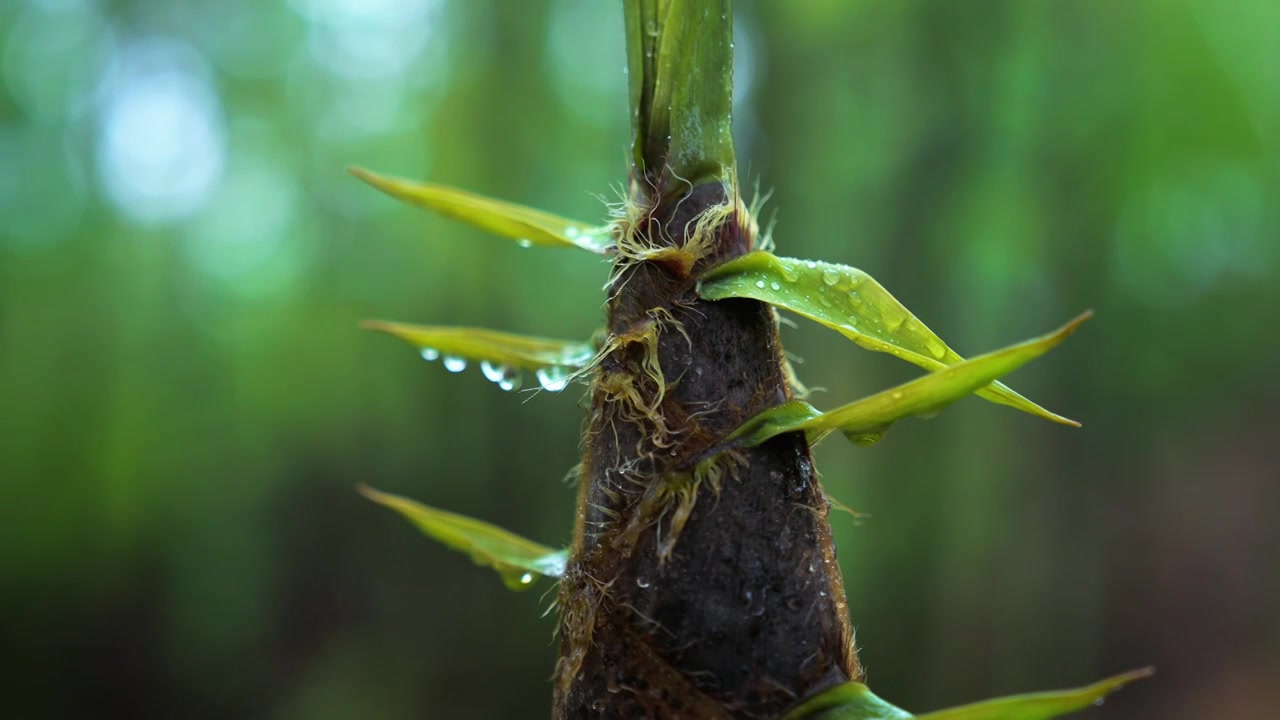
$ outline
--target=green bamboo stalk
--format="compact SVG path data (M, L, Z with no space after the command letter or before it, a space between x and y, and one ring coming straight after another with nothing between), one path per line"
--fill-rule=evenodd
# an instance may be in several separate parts
M732 134L732 9L730 0L623 0L626 24L635 171L639 177L647 177L654 186L670 186L674 177L695 186L715 180L733 182L736 171Z

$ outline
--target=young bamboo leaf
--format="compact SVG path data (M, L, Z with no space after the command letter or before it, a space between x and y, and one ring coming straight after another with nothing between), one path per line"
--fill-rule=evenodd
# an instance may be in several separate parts
M812 444L838 429L856 444L870 444L878 440L893 422L908 416L934 414L947 405L973 392L1045 353L1070 335L1092 313L1087 311L1052 333L971 359L827 412L820 412L802 400L793 400L771 408L753 417L728 436L729 444L757 445L783 432L804 431Z
M398 512L419 527L423 532L452 549L468 553L477 564L494 568L509 588L518 590L530 587L536 575L557 578L562 576L566 566L568 550L556 550L530 541L489 523L423 505L407 498L377 491L363 485L358 488L360 493L375 502Z
M1131 682L1154 675L1154 669L1149 667L1111 677L1090 685L1075 689L1028 694L995 699L917 716L921 720L1048 720L1084 709L1102 702L1105 697Z
M863 684L855 682L842 684L807 701L787 714L783 720L899 720L913 717L919 720L1049 720L1084 709L1100 702L1108 695L1133 681L1150 676L1154 672L1150 667L1118 675L1078 689L1011 696L914 716L878 698Z
M866 349L888 353L934 372L964 360L890 294L886 289L864 272L848 266L778 257L763 251L755 251L713 268L701 277L699 295L710 300L738 297L756 299L796 313L836 330ZM1078 426L1076 422L1046 410L997 381L977 391L979 396L1059 423Z
M415 325L382 321L365 321L361 327L391 334L418 348L423 358L429 360L443 358L447 368L461 370L467 360L480 361L484 376L505 390L518 389L521 381L520 370L533 371L544 390L557 391L565 388L573 373L590 364L595 354L595 348L588 343L524 336L477 328Z
M910 713L888 703L872 693L866 685L856 682L848 682L836 686L808 700L785 715L782 720L899 720L913 717Z
M392 197L454 218L516 241L523 246L540 245L558 247L575 247L599 254L606 254L613 245L609 227L595 227L530 208L483 196L456 188L381 175L358 167L351 167L352 174Z

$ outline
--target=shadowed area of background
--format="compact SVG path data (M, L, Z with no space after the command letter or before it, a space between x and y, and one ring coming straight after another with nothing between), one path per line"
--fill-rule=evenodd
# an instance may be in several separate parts
M360 481L495 522L549 545L569 540L574 491L561 480L577 459L579 393L502 393L471 367L455 377L391 339L357 331L363 317L482 326L583 339L600 323L605 265L584 253L525 249L389 200L346 175L347 164L446 182L593 222L624 179L628 136L621 9L609 2L19 0L0 5L0 694L15 717L546 718L555 648L547 593L509 594L495 577L351 492ZM871 449L828 441L815 456L829 491L870 518L833 517L862 657L878 694L917 712L1000 694L1074 685L1148 663L1161 674L1122 693L1089 717L1247 720L1273 715L1280 704L1279 450L1280 369L1280 6L1273 2L827 1L738 5L735 119L742 176L771 192L779 253L854 264L874 275L961 353L974 354L1046 331L1091 306L1098 316L1060 349L1010 378L1011 386L1086 425L1071 431L972 399L927 422L905 421ZM782 336L824 408L914 377L918 371L803 321Z

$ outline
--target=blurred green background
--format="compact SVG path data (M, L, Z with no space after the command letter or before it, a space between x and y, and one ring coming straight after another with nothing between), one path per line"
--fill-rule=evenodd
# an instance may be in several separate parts
M348 163L462 186L590 221L624 180L628 134L619 3L596 0L98 0L6 0L0 7L0 688L8 718L546 718L555 650L548 583L521 595L351 491L360 481L499 523L549 545L569 540L574 492L561 479L576 460L580 393L502 394L473 368L455 377L390 338L357 331L363 317L482 326L583 339L600 323L605 264L582 253L527 250L391 201L347 176ZM1280 382L1280 285L1280 5L1272 1L1086 0L813 0L738 4L735 120L742 177L771 191L779 253L851 263L873 274L962 353L976 353L1045 331L1091 306L1099 315L1066 344L1010 381L1029 396L1086 424L1072 431L971 399L929 422L907 421L873 449L828 442L816 454L830 492L871 517L833 516L862 657L881 696L919 711L1000 694L1081 684L1111 672L1154 663L1161 674L1120 694L1089 717L1240 720L1273 717L1280 706ZM805 323L783 335L825 407L915 376L915 370Z

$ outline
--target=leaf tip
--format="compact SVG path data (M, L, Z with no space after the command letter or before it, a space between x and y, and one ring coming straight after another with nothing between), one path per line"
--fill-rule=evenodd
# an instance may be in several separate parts
M1069 321L1056 332L1053 334L1058 338L1063 339L1075 332L1082 324L1094 315L1093 309L1087 309Z
M364 483L357 483L355 486L355 491L369 500L382 504L385 494Z
M1125 684L1154 676L1157 669L1153 666L1147 666L1119 674L1113 678L1117 688Z
M386 193L391 194L394 186L390 178L356 165L347 166L348 173L371 186Z

